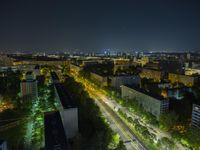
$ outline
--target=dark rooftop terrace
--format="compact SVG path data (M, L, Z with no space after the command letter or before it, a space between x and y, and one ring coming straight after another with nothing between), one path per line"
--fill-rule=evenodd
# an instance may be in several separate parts
M64 109L73 108L77 107L76 106L75 103L69 95L65 88L64 87L61 83L56 83L55 86L57 92L60 99L60 101Z
M165 100L167 99L162 96L154 93L149 92L144 89L137 87L139 86L131 85L125 85L125 86L135 90L139 92L154 98L161 101L164 100Z

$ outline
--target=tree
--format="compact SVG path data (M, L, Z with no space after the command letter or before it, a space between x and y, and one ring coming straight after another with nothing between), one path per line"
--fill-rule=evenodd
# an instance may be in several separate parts
M200 148L200 130L199 128L195 128L193 127L189 129L182 138L181 141L182 144L192 148L195 149L196 149Z
M167 150L173 150L175 146L174 142L166 137L164 137L160 139L158 143L158 145L162 147L162 149Z
M160 129L161 128L168 131L170 129L172 129L177 122L178 118L178 115L174 112L167 112L169 113L165 113L160 116L160 123L159 121L160 125Z

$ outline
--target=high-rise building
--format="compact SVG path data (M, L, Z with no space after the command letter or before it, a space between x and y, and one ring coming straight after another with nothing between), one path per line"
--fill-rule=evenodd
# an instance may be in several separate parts
M20 85L21 89L21 95L24 101L25 100L35 100L38 96L37 80L34 79L34 76L32 72L27 72L26 75L26 79L22 81L21 81Z
M199 127L200 129L200 105L194 104L193 103L192 117L192 126L197 127Z

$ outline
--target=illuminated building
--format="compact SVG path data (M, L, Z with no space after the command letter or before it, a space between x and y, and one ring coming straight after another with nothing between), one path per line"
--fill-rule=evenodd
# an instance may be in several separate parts
M182 75L182 74L169 73L168 76L168 80L172 83L181 83L185 85L185 86L192 87L197 80L197 78L193 76Z
M149 93L142 89L138 88L134 86L128 86L122 85L121 88L121 94L122 98L126 99L135 100L148 112L149 112L157 118L158 121L160 116L163 112L164 112L168 111L169 105L169 100L164 98L163 97L158 95L154 95L151 93Z
M74 64L70 64L70 71L75 73L79 73L79 70L80 72L83 68L79 66Z
M142 66L142 67L148 63L149 63L149 57L145 56L144 56L139 59L134 59L134 63L135 63L140 66Z
M194 104L193 103L192 117L192 126L197 127L199 127L200 129L200 105Z
M21 81L20 85L21 91L21 95L24 100L35 100L38 96L37 80L33 79L35 78L32 72L27 72L26 75L26 79Z
M187 92L191 92L193 90L190 88L186 87L178 88L180 87L176 88L168 88L162 89L161 95L164 97L169 98L175 98L179 100L184 98L184 94L187 90Z
M133 64L131 64L129 59L114 59L113 62L114 60L113 74L117 74L116 73L118 69L123 70L127 69Z
M156 82L160 82L162 78L162 72L158 70L151 69L143 68L141 74L140 72L140 77L143 78L152 79Z
M13 59L9 57L6 55L0 55L0 66L12 66L13 62Z

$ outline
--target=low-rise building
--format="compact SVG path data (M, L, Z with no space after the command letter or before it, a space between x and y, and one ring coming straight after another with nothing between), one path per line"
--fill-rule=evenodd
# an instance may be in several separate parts
M129 67L133 65L133 63L132 65L129 59L114 59L113 62L114 66L113 67L113 74L117 74L115 73L119 70L125 70L129 68Z
M184 97L184 93L187 92L192 92L192 89L188 87L183 87L181 88L166 88L161 90L161 94L163 97L170 98L174 98L178 100L185 98Z
M192 126L200 128L200 105L194 104L193 103L192 116Z
M70 71L72 72L79 73L79 70L80 72L83 68L79 66L74 64L70 64Z
M145 68L143 68L141 74L140 72L140 77L143 78L152 79L156 82L160 82L162 78L162 72L158 70L151 69Z
M156 95L156 96L150 93L149 93L142 89L138 88L134 86L135 87L131 86L123 85L121 87L121 94L122 98L126 99L135 100L147 111L149 112L157 118L158 121L160 116L160 115L165 112L168 111L169 105L169 100L162 97L163 96Z
M148 63L149 63L149 57L145 56L143 56L139 59L135 59L134 62L136 64L142 66L142 67Z
M102 75L92 72L91 71L90 76L91 80L97 84L101 86L108 86L108 76L106 76L102 74Z
M185 85L185 86L192 87L198 79L197 77L193 76L184 75L180 74L170 73L168 75L168 80L172 83L181 83Z
M123 85L134 85L132 84L137 85L139 85L141 81L139 76L127 75L123 75L125 76L111 76L108 78L112 81L110 81L110 86L116 89L120 89L120 86Z

